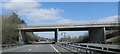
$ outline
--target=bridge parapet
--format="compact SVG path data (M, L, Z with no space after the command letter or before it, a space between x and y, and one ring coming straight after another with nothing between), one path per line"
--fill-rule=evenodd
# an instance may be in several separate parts
M28 27L26 28L35 27L53 27L66 26L86 26L99 25L120 25L118 23L114 22L112 23L88 23L84 24L86 23L82 23L70 24L48 24L37 26L33 26L22 24L18 25L19 29L20 28Z

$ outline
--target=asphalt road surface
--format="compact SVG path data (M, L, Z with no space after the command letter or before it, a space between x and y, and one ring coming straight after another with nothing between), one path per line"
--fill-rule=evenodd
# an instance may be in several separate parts
M34 44L32 45L27 45L14 48L8 49L2 51L2 54L75 54L65 49L53 44Z

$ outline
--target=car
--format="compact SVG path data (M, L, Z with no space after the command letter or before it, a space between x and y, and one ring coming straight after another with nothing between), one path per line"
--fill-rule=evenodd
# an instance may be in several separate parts
M52 43L53 44L55 44L54 40Z

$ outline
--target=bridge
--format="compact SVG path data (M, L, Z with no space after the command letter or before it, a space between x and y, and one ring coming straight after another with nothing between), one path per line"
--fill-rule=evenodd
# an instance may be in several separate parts
M5 50L3 50L3 54L18 54L16 53L25 54L27 53L30 54L28 53L32 54L30 53L37 54L54 54L52 53L57 54L67 54L65 53L72 54L85 54L81 52L85 52L87 54L96 54L97 51L97 53L106 54L116 54L120 53L120 49L118 45L103 44L99 43L101 44L91 43L73 43L67 42L69 43L65 42L58 42L58 32L61 31L89 31L89 42L105 42L106 38L106 30L118 30L119 27L120 29L120 26L117 24L85 24L83 25L58 25L42 26L34 26L24 27L18 28L19 32L19 41L20 45L21 43L25 45L22 46L20 46L18 47ZM57 43L53 44L44 44L47 42L40 42L34 45L35 44L26 45L28 43L26 35L26 32L46 32L49 31L54 31L54 35L55 39L54 41Z
M25 35L25 32L43 32L50 31L54 31L55 42L58 42L58 32L61 31L89 31L89 41L91 42L95 41L100 42L105 42L106 38L106 30L112 30L110 29L118 30L118 29L120 26L117 24L84 24L80 25L57 25L43 26L32 26L28 27L18 28L19 29L19 33L20 37L19 35L20 39L19 37L20 42L24 42L22 43L27 44L27 39Z

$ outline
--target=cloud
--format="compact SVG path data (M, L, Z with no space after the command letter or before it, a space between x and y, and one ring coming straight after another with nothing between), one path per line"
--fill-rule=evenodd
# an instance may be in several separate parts
M86 20L82 21L78 20L80 21L76 20L68 19L63 18L63 19L57 21L56 24L65 25L72 25L85 24L90 24L99 23L97 24L104 23L118 23L118 16L116 14L115 16L111 16L103 18L99 18L98 20L98 18L95 20L87 20L89 21Z
M103 18L102 18L95 22L102 23L115 23L116 22L117 24L118 20L118 16L117 15L115 16L111 16Z
M40 3L39 5L36 1L32 0L10 0L10 1L11 2L3 3L3 8L9 9L12 10L16 10L20 11L21 10L28 9L33 8L31 9L36 8L42 5ZM32 2L27 2L27 1L31 1Z
M57 20L58 21L54 24L58 24L62 25L66 24L67 25L72 24L70 25L79 23L81 22L76 20L64 18L63 19Z
M42 8L38 9L32 9L24 10L19 13L21 15L23 15L22 13L24 13L24 15L25 16L31 20L35 21L48 20L53 20L57 19L62 18L60 15L61 10L59 9L52 8L48 9L45 9ZM29 13L29 14L28 15L28 13Z
M116 16L111 16L102 18L98 18L95 20L86 21L88 22L86 23L93 24L104 24L109 23L107 24L112 23L118 23L118 15L114 15Z
M63 10L56 8L44 8L40 7L42 6L42 4L37 2L38 1L32 0L11 0L10 2L4 3L3 4L3 8L10 10L12 10L17 11L17 12L20 16L24 16L28 19L34 22L44 20L53 20L57 19L62 18L60 15L61 12L63 12Z
M24 17L31 21L32 22L28 24L31 25L41 25L39 24L44 23L45 25L46 21L55 21L51 23L48 24L59 24L57 25L61 24L65 24L69 25L80 24L95 23L104 23L102 22L106 23L117 22L117 20L118 16L113 16L102 18L99 19L86 21L86 20L83 21L66 18L63 18L60 14L65 11L58 8L44 8L40 7L42 6L42 4L37 2L38 1L32 0L10 0L10 2L4 3L3 2L2 7L8 10L12 10L17 11L17 13L21 16L26 16Z

